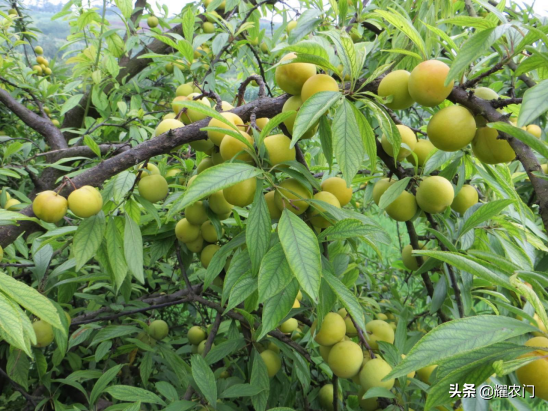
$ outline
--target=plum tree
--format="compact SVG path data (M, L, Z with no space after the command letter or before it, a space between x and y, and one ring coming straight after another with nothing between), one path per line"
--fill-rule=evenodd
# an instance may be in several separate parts
M352 341L343 341L333 345L330 351L327 362L334 374L341 378L351 378L358 374L362 364L363 352L359 345Z
M431 119L428 124L427 132L430 142L438 149L450 152L459 150L467 146L474 138L476 130L476 122L473 116L466 108L459 106L451 106L438 111Z
M69 196L67 200L68 202L68 207L73 213L79 217L86 218L97 214L101 211L103 204L103 200L100 192L95 187L89 186L84 186L79 189L73 191Z
M439 176L432 176L425 178L419 185L416 194L416 199L419 206L422 210L428 213L440 213L453 203L454 197L454 189L452 184L446 178Z
M33 201L32 207L34 214L43 221L51 223L57 223L65 216L68 208L68 203L66 198L53 191L50 190L39 193Z
M163 176L159 175L149 175L142 177L138 184L138 190L140 195L148 201L155 203L159 201L164 199L167 195L169 190L167 181Z
M301 98L303 103L315 94L324 91L328 91L339 92L339 86L337 82L331 76L324 74L315 74L306 80L302 87L301 92Z
M408 81L408 90L412 99L419 104L426 107L433 107L438 105L444 101L449 95L452 90L454 82L452 81L445 85L446 79L450 69L445 63L437 60L427 60L417 65L412 71Z
M402 110L410 107L415 103L409 92L409 83L410 73L405 70L395 70L386 75L381 81L379 85L378 92L379 96L384 97L392 96L392 101L386 104L386 106L394 110Z
M479 202L479 197L476 188L468 184L464 184L461 188L457 195L455 197L451 205L452 209L462 215L466 212L467 209Z
M227 202L232 205L241 207L245 207L252 203L255 195L257 185L257 181L255 177L253 177L242 181L223 190L223 195Z
M283 63L297 58L297 54L293 53L289 53L280 60L280 65L276 67L275 74L275 80L277 85L284 91L292 95L300 95L304 84L308 79L316 74L316 67L314 64L306 63Z

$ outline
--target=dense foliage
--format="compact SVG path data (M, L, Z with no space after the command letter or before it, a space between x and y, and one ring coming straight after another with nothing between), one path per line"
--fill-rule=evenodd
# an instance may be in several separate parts
M511 1L455 0L300 1L298 7L278 0L209 0L177 10L159 9L144 0L103 0L101 4L69 0L46 27L71 28L63 44L42 32L21 2L8 0L0 8L0 407L12 410L388 410L542 410L548 400L548 247L548 147L546 143L548 79L548 20ZM520 395L490 400L451 395L455 384L520 386Z

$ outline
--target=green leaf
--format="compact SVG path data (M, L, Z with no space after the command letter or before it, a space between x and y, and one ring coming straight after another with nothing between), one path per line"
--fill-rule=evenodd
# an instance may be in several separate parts
M90 345L90 347L100 343L104 341L128 335L137 333L141 331L141 329L137 327L128 325L110 325L101 329L96 335Z
M352 103L351 107L353 108L354 113L362 140L363 145L365 148L366 153L369 158L370 162L370 171L373 175L376 169L377 155L376 136L371 126L363 114Z
M187 41L191 42L193 38L195 21L194 11L189 6L183 16L183 20L182 25L184 36Z
M530 288L526 285L518 278L518 274L515 274L510 277L510 282L515 289L517 294L526 298L527 302L531 304L540 319L538 326L539 328L543 326L544 328L548 327L548 317L545 309L542 302L539 298L535 291Z
M498 122L494 123L489 123L488 126L503 132L509 134L514 137L521 141L543 156L544 158L548 159L548 146L545 142L526 131L520 128L516 127L511 124L506 123L502 122ZM548 104L547 107L548 110Z
M266 126L262 129L259 137L259 141L262 142L266 137L270 135L272 130L289 118L297 113L294 111L283 112L278 114L267 122Z
M125 364L119 364L110 368L102 374L95 384L91 392L90 397L90 405L93 405L98 400L100 396L114 379L118 373L122 368Z
M108 222L105 237L108 262L114 278L116 289L119 290L123 283L126 277L128 268L125 259L123 249L123 242L121 234L118 229L115 222L115 218L111 217Z
M227 298L228 298L233 287L236 283L242 276L250 271L250 267L251 263L249 255L248 249L247 249L235 255L230 264L224 280L221 304L224 305Z
M125 385L117 385L106 388L104 391L110 394L114 398L118 400L131 402L140 401L146 403L157 404L165 406L166 404L162 399L155 394L147 390L141 388Z
M271 298L288 286L294 277L288 263L281 244L277 242L266 254L261 263L258 279L258 284L259 302L263 302Z
M509 317L489 315L481 315L454 320L439 325L422 338L411 350L403 361L386 377L393 378L401 377L411 372L433 364L439 364L444 361L465 353L472 353L477 350L535 330L537 329L531 325Z
M133 10L131 0L115 0L116 5L120 10L122 14L126 20L130 18Z
M239 339L229 340L224 342L211 348L211 349L206 356L205 359L208 364L211 365L215 363L240 350L245 347L246 343L244 338L237 338Z
M266 301L263 308L261 330L260 334L257 338L257 340L261 340L267 333L276 328L291 310L296 298L298 291L298 283L295 279L278 294Z
M254 278L250 272L248 272L239 278L232 288L230 294L229 298L229 302L223 314L224 315L235 307L242 302L257 290L257 278Z
M354 219L346 219L340 221L324 230L323 230L319 236L319 239L326 241L335 241L339 240L343 241L352 238L364 237L370 234L371 230L365 225L361 221Z
M490 21L482 17L457 16L456 17L445 19L440 21L440 23L446 23L460 26L465 27L471 27L479 29L486 29L495 28L497 24ZM455 46L454 49L458 51L458 47Z
M279 237L290 268L301 286L302 290L306 292L314 301L318 301L321 275L321 255L317 239L311 228L297 216L290 211L284 208L278 227Z
M240 246L245 244L245 230L237 235L228 243L224 245L221 249L216 252L211 261L207 269L204 284L204 289L207 289L223 268L226 262L227 258L231 251Z
M72 249L76 260L76 270L79 271L97 252L104 236L106 223L104 213L101 211L94 216L82 220L74 236Z
M56 307L51 303L49 299L41 294L35 289L1 272L0 273L0 290L14 301L33 314L56 328L64 332L64 328L58 315Z
M324 270L323 273L323 279L325 279L327 283L333 291L341 303L356 323L361 330L365 330L365 321L362 307L355 294L348 289L340 280L328 271Z
M391 392L383 387L374 387L370 389L369 389L362 398L364 399L381 397L384 398L388 398L392 399L397 397Z
M23 326L18 312L11 301L0 292L0 328L2 334L9 344L24 351L29 356L31 356L30 346L26 342L23 330Z
M268 374L266 365L261 356L254 350L253 357L253 364L250 381L253 381L254 385L260 386L263 390L258 394L252 397L252 403L255 410L260 411L265 411L267 402L269 396L270 386L270 380Z
M137 280L144 284L143 259L143 247L141 231L137 223L126 214L124 234L124 254L129 270Z
M214 407L216 406L217 398L217 387L214 375L212 371L204 359L204 358L199 355L193 355L191 359L192 376L196 384L209 403Z
M394 9L389 7L388 9L389 11L379 9L375 10L375 14L379 15L386 20L396 28L396 30L403 32L417 47L423 57L425 58L427 57L426 48L425 44L421 36L413 25L412 22L403 16Z
M155 386L158 392L167 399L170 403L177 400L179 396L176 389L169 382L163 381L159 381L157 382L156 382Z
M341 92L323 91L313 95L305 101L300 108L296 117L293 132L292 139L290 147L294 147L304 133L314 126L318 121L341 96Z
M335 156L347 184L351 184L354 177L361 166L364 155L364 145L354 110L351 103L345 99L335 112L334 118L332 126L333 140Z
M475 228L482 223L500 214L503 209L514 203L514 200L510 199L505 199L503 200L497 200L491 201L485 204L480 207L466 220L459 233L459 238L463 236L468 231Z
M403 179L396 182L389 187L382 195L379 202L379 208L384 209L394 202L401 194L407 186L411 178L407 177Z
M62 116L67 112L79 104L80 101L83 96L83 94L76 94L66 101L63 105L60 112L59 116Z
M465 271L491 282L494 284L499 285L506 288L511 289L508 277L501 275L490 270L465 255L451 252L427 250L413 250L413 255L424 255L435 258L453 266L460 270Z
M518 126L520 127L525 126L531 123L548 110L548 100L546 96L548 92L548 80L545 80L524 92L523 100L518 118Z
M314 55L326 60L329 61L329 56L325 49L322 45L315 41L309 40L304 40L294 44L290 45L282 50L282 54L285 54L289 52L294 52L299 54L303 54Z
M258 272L262 259L267 252L270 244L271 219L267 204L263 194L262 185L262 180L257 180L257 186L253 202L247 223L246 232L246 242L248 249L252 267L252 272L254 275Z
M170 218L188 206L218 191L247 179L254 177L261 174L261 170L252 166L242 163L224 163L209 168L205 170L197 176L188 190L183 197L178 200L171 209L168 216Z
M262 388L256 385L246 384L235 384L226 389L221 395L221 398L239 398L253 396L259 394L264 390Z
M28 356L24 355L22 351L17 349L10 349L8 359L7 357L6 371L10 379L14 381L23 387L28 391L30 382L29 376L30 364L30 360Z
M327 120L326 116L321 116L319 122L319 126L318 133L320 141L323 154L329 166L331 171L333 160L333 143L332 132L331 127L328 120Z

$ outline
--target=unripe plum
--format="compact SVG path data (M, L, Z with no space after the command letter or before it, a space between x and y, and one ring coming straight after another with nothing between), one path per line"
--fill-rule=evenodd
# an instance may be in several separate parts
M318 92L326 91L330 91L339 92L339 86L337 81L330 76L326 74L316 74L308 79L303 85L301 92L301 98L304 104L304 102Z
M487 87L477 87L474 91L474 95L479 98L483 99L487 101L488 101L500 98L499 97L498 93L491 89Z
M197 239L191 242L185 243L185 244L189 251L193 252L194 253L198 253L202 251L204 241L202 235L200 234Z
M417 210L417 202L415 196L407 191L403 191L392 203L385 208L385 210L390 217L395 220L403 222L408 221L416 214Z
M319 352L323 360L327 363L329 355L330 352L333 346L326 346L320 345L319 348Z
M399 161L403 160L406 157L413 151L417 143L417 139L415 133L408 127L404 125L397 125L401 138L401 143L406 145L410 148L408 149L402 146L400 148L397 159ZM387 135L383 135L381 139L381 144L384 150L390 157L394 157L393 147L386 136Z
M140 165L138 169L137 168L138 173L137 175L139 179L145 176L150 175L159 175L161 174L159 169L155 164L151 163L147 163L146 167L143 167L143 165Z
M0 262L2 261L4 254L3 248L0 246Z
M147 23L150 28L155 28L158 26L159 22L158 18L154 16L149 16L147 20Z
M306 63L291 63L277 66L275 72L275 81L280 88L287 93L293 95L300 95L303 85L308 79L316 74L316 67L314 64ZM297 57L296 53L289 53L280 60L283 61L291 60Z
M386 376L392 371L392 367L387 362L382 359L377 357L366 362L359 374L360 384L365 391L375 387L381 387L389 390L394 387L395 379L391 379L383 381Z
M278 328L282 333L286 334L290 334L298 328L298 322L295 318L291 318L281 324Z
M234 205L234 206L245 207L253 202L254 197L256 190L256 185L257 181L255 177L253 177L242 181L224 189L223 192L224 197L228 203Z
M416 144L413 152L417 157L418 166L423 167L429 157L437 148L427 139L419 139ZM412 153L406 158L411 164L415 165L415 158Z
M274 377L281 367L281 358L279 354L268 349L259 354L265 363L267 370L268 375L270 378Z
M173 178L175 182L181 185L185 185L185 178L182 176L183 172L181 169L177 168L173 168L173 169L168 170L165 177L168 178Z
M345 336L346 330L345 322L340 315L336 313L330 312L324 318L320 330L316 331L315 341L319 344L325 346L331 346L342 340Z
M177 224L175 228L175 233L178 240L184 243L188 243L196 240L200 234L200 226L191 224L186 218L182 218Z
M264 196L269 212L271 219L279 219L281 216L281 210L276 206L275 199L275 191L273 190L268 192L264 195Z
M220 146L222 141L226 134L218 131L208 131L208 137L216 146ZM219 114L226 118L230 122L236 126L242 126L244 123L242 119L237 115L233 113L228 112L224 112ZM219 120L212 118L208 124L208 127L214 127L227 129L234 130L233 128L227 125Z
M52 343L54 339L53 329L50 324L42 320L38 320L33 323L32 324L36 337L37 341L35 345L37 347L45 347Z
M201 226L201 234L204 240L209 243L215 243L220 239L217 234L217 232L211 221L205 221ZM222 233L224 233L224 229L221 228Z
M311 224L316 227L322 228L326 228L330 226L331 222L324 217L321 213L324 213L326 210L320 205L314 204L309 214ZM332 193L325 191L320 191L314 195L313 199L325 202L335 207L340 208L340 204L337 198Z
M394 110L400 110L409 108L413 105L414 101L409 93L408 85L410 74L407 70L396 70L385 76L381 81L378 88L378 95L382 97L393 96L392 102L386 104L386 106Z
M373 188L372 196L374 201L377 205L379 205L380 199L384 193L395 181L388 178L382 178L376 182Z
M140 195L147 200L153 203L155 203L163 199L167 196L169 190L167 181L163 176L159 175L151 175L143 177L139 182L138 185L138 190Z
M318 396L318 400L323 411L332 411L333 409L334 389L332 384L325 384L320 390Z
M179 85L176 90L176 95L177 97L182 96L186 97L190 94L196 91L195 88L194 84L191 82L190 82Z
M56 223L62 219L66 214L68 207L68 203L65 198L54 191L44 191L37 195L33 202L33 211L36 216L42 220L51 223Z
M73 213L79 217L86 218L97 214L101 211L103 204L103 200L101 194L95 187L89 186L84 186L79 189L73 191L68 198L68 206Z
M548 401L548 358L544 357L536 360L521 367L516 371L516 375L520 383L527 386L533 385L535 396ZM535 337L528 340L525 344L526 346L535 347L543 347L547 348L546 350L538 350L522 355L520 358L535 356L548 356L548 342L548 338L544 337ZM527 391L531 392L531 387L526 387Z
M207 152L213 149L214 145L212 141L208 138L209 139L197 140L189 143L190 147L196 151Z
M246 162L252 162L254 157L249 153L253 150L241 141L230 135L225 135L222 140L220 147L220 152L223 160L226 161L232 160L234 157L238 160ZM254 139L247 133L243 131L239 131L243 138L248 141L253 148Z
M365 394L365 390L361 389L360 390L358 394L358 399L360 407L363 411L376 411L381 409L380 405L378 402L378 397L373 397L365 399L362 398ZM413 411L410 409L408 409L408 411ZM358 384L359 382L359 377L358 379Z
M162 320L154 320L149 326L149 332L152 337L157 340L161 340L167 336L169 332L169 328L166 322Z
M328 364L334 374L341 378L352 378L353 376L357 375L361 367L363 360L363 352L359 345L352 341L343 341L334 345L329 353Z
M472 185L464 184L458 194L455 197L451 205L452 209L462 215L466 212L467 209L476 204L479 200L478 192Z
M348 187L345 180L339 177L331 177L321 182L321 189L334 195L338 200L341 207L342 207L349 203L352 197L352 187Z
M312 196L309 190L296 179L286 179L280 183L279 187L275 193L275 203L279 210L283 210L285 208L297 215L304 213L309 208L309 203L305 201L301 201L300 199L310 199Z
M507 141L503 139L498 139L499 134L497 130L486 127L478 128L472 143L473 154L482 162L488 164L496 164L510 162L516 157L515 152Z
M37 46L34 48L34 52L39 55L42 55L43 53L43 48L39 46Z
M409 270L414 271L418 269L419 265L416 257L412 255L413 249L411 244L407 244L409 245L404 246L402 250L402 261L405 267ZM422 256L424 262L430 257L426 256ZM425 249L424 245L419 243L420 249Z
M365 337L371 349L375 350L379 349L378 341L383 341L388 343L393 344L395 338L394 331L387 322L380 320L373 320L367 323L365 329Z
M217 192L210 195L209 200L209 206L213 212L220 216L232 211L233 205L227 202L225 198L222 190Z
M207 342L207 340L204 340L200 342L197 347L197 354L202 355L205 349L205 346ZM211 348L215 347L215 346L214 342L211 346Z
M438 111L431 119L428 124L427 129L428 137L433 145L438 149L451 152L459 150L467 146L474 138L476 130L476 122L472 114L466 108L459 106L451 106Z
M296 159L296 151L295 147L291 148L290 147L291 140L286 136L282 134L278 134L269 136L264 139L264 143L268 156L271 166L275 166L276 165L287 161L291 161Z
M211 157L206 157L201 160L196 169L198 175L199 174L209 168L215 166Z
M206 333L202 327L198 326L194 326L190 328L188 332L187 337L190 343L194 345L197 345L206 339Z
M213 244L210 244L203 249L201 253L200 260L204 268L208 267L214 255L219 251L221 247L217 245Z
M296 95L289 98L284 104L282 109L282 113L289 111L298 111L302 105L303 101L300 95ZM284 124L289 132L289 133L293 134L293 129L297 114L296 114L287 118L284 122ZM306 131L301 137L301 139L309 139L313 137L317 130L318 126L317 124Z
M189 223L195 225L200 226L208 220L206 209L202 201L198 201L193 204L185 208L184 213L185 211L185 216Z
M449 96L455 82L451 81L446 87L444 84L448 74L450 67L441 61L433 60L428 60L421 63L414 68L409 78L408 87L409 93L412 99L421 105L427 107L433 107L443 102Z
M419 206L425 212L433 214L443 212L447 207L451 205L454 199L454 188L450 181L443 177L439 176L431 176L425 178L419 185L416 192L416 199Z
M214 33L215 31L215 27L212 23L208 22L204 22L202 26L204 33Z
M160 122L156 129L154 134L155 136L156 137L171 130L173 130L179 128L184 127L184 125L181 121L174 119L168 119Z
M286 32L289 33L294 29L295 29L297 25L297 21L289 21L286 27Z

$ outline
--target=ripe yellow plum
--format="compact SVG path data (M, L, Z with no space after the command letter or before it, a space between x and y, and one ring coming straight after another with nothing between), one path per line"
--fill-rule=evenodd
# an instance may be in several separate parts
M243 126L244 122L238 115L228 112L224 112L219 114L228 120L228 121L236 126ZM218 131L208 131L208 137L216 146L220 146L222 141L226 134ZM217 119L212 118L209 123L207 127L214 127L227 129L234 130L233 128Z
M188 243L196 240L200 234L200 226L191 224L186 218L182 218L177 224L175 228L175 233L178 240L184 243Z
M286 27L286 32L289 33L296 28L297 24L297 21L289 21Z
M295 147L291 148L290 147L291 140L286 136L282 134L278 134L269 136L264 139L264 143L268 156L271 166L274 166L283 162L287 161L291 161L296 159L296 151Z
M389 390L394 387L395 380L391 379L383 381L386 376L392 371L392 367L387 362L382 359L377 357L366 362L359 373L360 384L365 391L375 387L381 387Z
M54 191L44 191L37 195L33 202L33 211L36 216L45 222L56 223L62 219L66 214L68 207L68 203L65 198Z
M402 250L402 261L405 267L409 270L414 271L418 269L419 265L418 261L416 257L412 255L413 249L411 244L407 244L409 245L404 246ZM427 260L429 257L422 255L423 261ZM424 245L419 243L420 248L423 249L425 248Z
M380 201L380 199L384 193L395 181L388 178L382 178L376 182L373 188L372 196L375 203L378 205Z
M196 169L198 175L199 174L209 168L214 166L213 159L210 157L206 157L201 160Z
M263 130L269 121L270 119L266 117L264 117L256 119L256 122L255 122L257 126L260 130Z
M164 320L155 320L149 324L149 332L152 337L157 340L161 340L167 336L169 332L169 328L167 324Z
M392 102L386 104L386 106L394 110L399 110L406 109L412 106L414 102L409 92L408 86L410 74L407 70L396 70L385 76L381 81L378 88L378 95L384 97L393 96Z
M155 164L151 163L147 163L146 167L144 167L141 164L137 170L139 172L137 175L139 179L145 176L150 175L159 175L161 174L159 169Z
M194 345L197 345L207 338L205 337L207 336L205 331L202 327L198 326L194 326L189 329L189 330L187 334L187 337L190 343Z
M14 209L16 205L20 204L20 201L14 198L13 198L6 201L5 206L4 208L7 210L12 210Z
M222 101L221 105L222 111L228 111L233 109L234 107L233 105L226 101Z
M467 146L474 138L476 130L476 122L472 114L466 108L459 106L451 106L438 111L431 119L428 124L427 129L428 137L433 145L438 149L451 152L459 150Z
M257 182L255 177L253 177L242 181L232 186L228 187L223 190L223 194L227 202L235 206L244 207L252 203L253 201L256 190L256 184Z
M161 121L155 130L155 137L156 137L171 130L173 130L179 128L184 127L184 124L178 120L174 119L169 119Z
M177 97L182 96L186 97L192 93L197 91L193 83L189 82L179 85L176 90L176 95Z
M356 375L357 375L361 367L363 360L363 352L359 345L352 341L343 341L334 345L329 353L328 364L334 374L341 378L351 378Z
M421 63L414 68L409 78L408 85L409 94L413 100L423 106L429 107L433 107L443 102L449 95L455 82L451 81L447 86L444 86L450 67L441 61L433 60L428 60Z
M536 360L523 366L516 371L516 375L520 383L524 385L535 386L534 395L548 401L548 358L544 357ZM548 356L548 338L544 337L533 337L525 343L526 346L535 347L545 347L547 350L538 350L522 355L520 358L535 356ZM531 387L525 388L531 393Z
M309 203L301 200L312 198L310 190L295 179L288 179L281 182L275 193L275 203L279 210L283 210L285 208L297 215L304 213L309 208Z
M204 119L208 116L195 109L187 109L186 113L181 116L183 123L188 124L196 122ZM197 93L196 92L188 95L187 97L188 101L193 101L201 104L211 109L211 105L208 99L205 97L195 100L194 98L198 97L202 93Z
M39 46L37 46L34 48L34 52L38 55L42 55L43 53L43 48Z
M454 188L450 181L440 176L431 176L425 178L419 185L416 192L416 199L419 206L425 212L433 214L442 212L453 203L454 197Z
M325 346L331 346L342 340L345 336L346 330L345 322L340 315L336 313L330 312L324 318L320 329L316 331L315 341L319 344ZM312 326L315 328L315 325Z
M324 91L328 91L339 92L339 86L336 80L330 76L326 74L316 74L308 79L303 85L301 92L301 98L303 103L315 94Z
M274 377L281 367L281 359L280 354L279 354L269 349L263 351L260 355L264 362L267 368L267 373L270 378Z
M286 334L290 334L298 328L298 322L295 318L291 318L281 324L278 328L282 333Z
M479 198L477 191L472 185L464 184L458 194L455 197L451 205L452 209L462 215L466 212L466 210L478 202Z
M210 244L205 247L202 251L200 256L200 260L204 268L208 267L214 255L219 251L221 247L215 244Z
M430 383L433 381L430 381L430 377L437 365L432 365L430 366L424 367L418 370L417 371L416 373L418 377L422 382L426 383Z
M303 101L300 95L296 95L291 97L285 102L281 112L294 111L298 111L302 105ZM284 121L284 124L289 132L289 133L293 134L293 129L297 114L291 116ZM309 139L313 137L317 130L318 126L317 123L304 133L301 139Z
M400 222L409 221L416 214L417 210L417 201L414 195L404 190L396 199L385 208L385 210L390 217L395 220Z
M84 186L79 189L73 191L68 198L68 206L73 213L79 217L86 218L97 214L101 211L103 204L103 200L101 194L95 187L89 186Z
M525 130L537 138L540 138L542 134L542 130L538 125L532 124L533 125L528 125Z
M342 207L349 203L352 197L352 186L348 187L345 180L339 177L331 177L321 182L321 189L334 195L338 200L341 207Z
M334 389L332 384L325 384L320 390L318 394L318 400L321 406L323 411L332 411L333 409Z
M210 195L209 200L209 206L213 212L219 215L223 215L232 212L233 205L227 202L225 198L222 190L217 192Z
M415 133L408 127L404 125L397 125L401 138L401 143L407 145L409 149L402 146L400 148L397 159L399 161L403 160L406 157L413 151L417 143L417 139ZM384 150L390 157L394 157L393 148L386 135L382 135L381 144Z
M358 335L357 330L351 318L348 314L345 308L341 308L338 312L339 315L345 320L346 330L346 335L349 337L354 337Z
M279 65L275 71L275 81L280 88L287 93L293 95L300 95L303 85L308 79L316 74L316 67L314 64L306 63L288 63L290 64ZM282 58L281 62L294 59L298 56L294 53L289 53Z
M436 149L436 147L427 139L419 139L416 144L413 152L417 157L418 166L423 167L427 160ZM415 165L415 158L412 153L406 158L411 164Z
M478 128L472 143L473 154L482 162L488 164L496 164L510 162L516 157L515 152L507 141L503 139L498 139L499 134L497 130L486 127Z
M365 337L370 347L374 350L379 350L378 341L383 341L392 344L394 343L394 337L395 339L394 331L386 321L378 319L379 320L372 320L366 324L365 333Z
M36 337L37 342L36 342L35 346L40 348L45 347L52 343L54 339L53 329L50 324L42 320L38 320L33 323L32 326L34 330Z
M320 205L314 204L309 214L310 220L313 226L321 228L326 228L330 226L331 222L324 217L321 213L324 213L326 210ZM313 199L325 202L337 208L341 208L340 204L336 196L329 192L325 191L320 191L314 195Z
M140 195L147 200L153 203L155 203L163 199L167 196L169 190L167 181L163 176L159 175L151 175L143 177L139 182L138 185L138 190Z
M185 212L185 216L189 223L195 225L200 226L208 220L206 209L202 201L197 201L191 205L186 207L184 211Z
M276 206L275 199L275 191L273 190L268 192L264 195L264 196L269 212L271 219L279 219L281 216L281 210Z
M223 160L228 161L234 158L241 161L248 162L252 162L253 158L251 154L252 149L247 145L236 138L230 135L225 135L222 140L220 147L220 152ZM240 133L244 139L248 141L252 147L254 142L254 138L244 131L240 131Z

